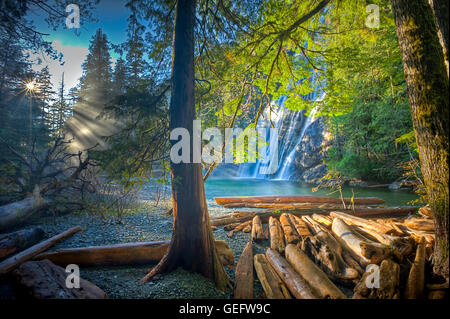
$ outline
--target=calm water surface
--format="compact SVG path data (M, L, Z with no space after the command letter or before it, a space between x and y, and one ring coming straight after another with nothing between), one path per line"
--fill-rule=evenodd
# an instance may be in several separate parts
M330 189L321 189L312 193L312 186L296 182L286 181L267 180L257 179L229 179L209 178L205 184L206 197L209 199L219 196L251 196L274 195L311 195L322 196L339 197L339 193L331 191ZM392 206L399 206L408 205L408 202L415 200L417 196L411 192L402 190L398 191L392 191L386 188L367 188L345 187L343 190L344 196L351 197L353 192L356 197L379 197L386 201L385 205Z

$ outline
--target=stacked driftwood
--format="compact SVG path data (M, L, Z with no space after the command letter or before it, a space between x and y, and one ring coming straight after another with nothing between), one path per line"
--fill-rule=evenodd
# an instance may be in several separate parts
M391 207L375 208L382 201L374 198L344 199L340 210L330 209L330 205L338 205L335 199L305 196L268 196L264 197L221 198L216 202L236 207L263 204L270 208L282 205L292 205L295 209L279 211L241 211L213 219L211 224L224 226L231 236L238 231L251 232L251 240L244 249L236 269L235 298L253 298L253 267L267 298L346 298L345 292L353 290L353 298L387 298L391 299L404 298L436 298L444 296L443 288L448 289L448 283L443 285L426 285L425 266L430 259L434 245L434 226L429 210L424 207L420 211L421 218L405 216L418 210L414 207L395 208ZM264 254L253 255L253 242L263 243L267 238L269 247ZM297 209L302 206L314 209Z

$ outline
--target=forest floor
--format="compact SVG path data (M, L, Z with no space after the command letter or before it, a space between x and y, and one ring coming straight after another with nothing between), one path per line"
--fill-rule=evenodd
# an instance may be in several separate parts
M49 251L64 248L69 248L137 242L170 240L172 231L172 216L167 214L167 207L148 209L124 215L120 224L112 217L105 218L99 215L83 212L71 213L59 216L37 216L28 222L26 228L39 224L45 231L48 237L55 235L71 227L80 225L83 230L53 247ZM140 279L148 272L152 265L133 267L89 267L80 269L81 277L94 283L106 292L110 298L232 298L232 292L224 293L216 289L213 282L198 274L188 272L182 269L163 275L158 279L146 284L139 283ZM214 231L215 238L225 240L234 252L236 265L242 251L251 237L249 233L238 232L231 238L227 238L227 232L220 227ZM215 204L214 200L208 200L208 204L210 216L217 216L229 213L232 211ZM261 285L256 280L255 287L255 298L263 292ZM264 253L266 247L256 244L254 246L255 253ZM234 268L225 268L231 279L234 280Z

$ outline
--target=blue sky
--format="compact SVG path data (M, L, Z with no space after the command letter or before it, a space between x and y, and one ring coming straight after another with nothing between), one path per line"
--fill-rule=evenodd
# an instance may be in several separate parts
M125 7L125 0L101 0L93 14L99 21L81 25L81 29L68 29L63 25L55 31L47 26L45 20L45 14L39 11L31 12L28 14L39 31L50 35L44 38L52 43L54 48L59 52L63 54L63 59L64 65L61 66L58 61L54 61L43 54L33 57L42 59L42 65L34 65L34 70L39 70L44 66L48 65L53 76L52 81L57 89L63 71L67 88L73 87L82 73L81 64L88 53L89 42L99 27L106 33L109 41L115 44L118 44L126 40L127 19L130 12ZM118 59L119 55L111 50L111 54L113 61ZM65 12L65 8L58 8L60 12ZM76 5L76 0L72 1ZM79 15L83 15L82 11Z

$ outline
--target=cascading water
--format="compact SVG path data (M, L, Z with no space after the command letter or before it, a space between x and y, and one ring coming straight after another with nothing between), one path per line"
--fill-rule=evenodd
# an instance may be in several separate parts
M317 104L311 111L309 116L305 116L305 111L293 111L284 107L285 98L281 98L278 102L278 106L272 106L264 111L263 119L259 121L258 127L270 127L271 122L280 137L278 141L278 152L273 152L271 148L275 142L267 129L266 140L269 144L264 163L261 159L257 159L255 163L240 163L238 175L241 178L274 179L279 180L289 180L293 172L293 167L295 163L295 158L298 147L301 144L307 130L316 120L314 116L318 108ZM278 164L279 168L272 174L262 174L261 171L262 166L269 167L274 162ZM317 96L315 91L308 97L312 100ZM323 93L316 101L322 100L324 96Z

